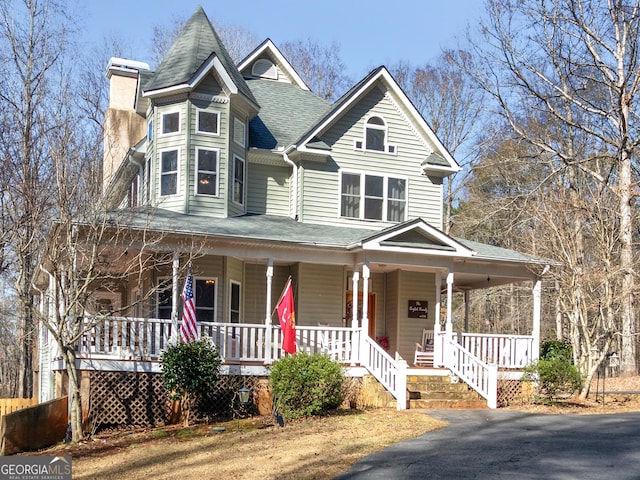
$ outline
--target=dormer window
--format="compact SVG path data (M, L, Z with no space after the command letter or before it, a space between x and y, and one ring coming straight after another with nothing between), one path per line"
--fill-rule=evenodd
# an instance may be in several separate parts
M387 126L383 118L379 116L370 116L365 123L363 140L356 140L354 146L356 150L361 150L382 152L396 154L396 145L388 145L388 131Z
M266 59L259 59L252 65L252 75L257 77L270 79L274 80L278 80L278 72L275 65L270 60Z

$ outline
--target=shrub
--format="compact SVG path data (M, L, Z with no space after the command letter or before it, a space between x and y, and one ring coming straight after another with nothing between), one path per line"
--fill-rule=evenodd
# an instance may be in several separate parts
M542 342L541 349L541 358L536 362L525 368L525 374L524 378L528 380L537 380L540 394L544 397L551 400L557 397L559 393L566 392L573 392L581 387L582 383L581 375L577 367L573 364L572 355L572 348L570 343L566 341L556 340Z
M184 415L184 424L188 427L189 419L189 412L194 396L201 395L214 387L219 377L219 367L221 363L220 357L215 347L208 338L169 346L161 356L160 361L162 368L162 382L166 389L170 392L173 399L180 399L181 409Z
M344 376L341 366L322 353L310 355L305 352L287 356L274 363L269 377L275 406L278 412L285 418L297 418L322 414L330 410L338 408L343 400L343 388Z

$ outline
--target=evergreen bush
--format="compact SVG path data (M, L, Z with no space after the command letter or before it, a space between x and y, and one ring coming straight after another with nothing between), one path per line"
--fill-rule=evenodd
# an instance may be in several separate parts
M344 376L341 365L323 354L310 354L302 352L294 355L287 356L274 363L269 378L276 410L285 418L292 419L322 414L337 408L342 404Z
M582 378L578 368L574 365L572 357L572 348L569 342L561 340L552 340L541 343L541 355L539 360L531 365L525 368L525 374L524 378L527 380L537 380L539 392L546 400L554 400L560 393L569 392L573 392L581 388L582 384Z
M170 345L163 353L160 359L162 370L162 383L169 392L173 399L180 399L185 426L188 426L190 406L195 396L200 395L212 390L219 378L220 357L215 347L209 339L201 339L184 343L180 342L175 345Z

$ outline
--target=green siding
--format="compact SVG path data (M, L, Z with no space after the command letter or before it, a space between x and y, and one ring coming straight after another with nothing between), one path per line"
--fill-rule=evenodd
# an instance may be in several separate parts
M315 326L319 323L337 326L342 326L344 295L344 271L341 266L306 264L299 264L298 298L296 320L299 325Z
M266 294L266 264L245 264L244 287L244 313L243 322L248 323L263 324L265 320Z
M191 122L189 170L189 213L197 215L206 215L216 217L224 217L226 213L226 204L228 168L228 155L227 150L229 130L229 104L210 102L199 100L193 100L193 106L191 110ZM196 153L196 148L206 148L217 149L219 154L218 177L218 197L204 195L195 195ZM220 132L219 136L197 133L197 109L220 113Z
M428 176L421 175L421 162L427 157L427 150L395 105L380 89L374 88L349 110L321 139L332 147L332 157L325 163L304 162L304 198L303 213L305 221L320 223L363 224L363 221L339 218L339 169L376 174L388 174L407 178L409 197L407 219L419 217L440 228L442 219L442 189L440 184L434 184ZM382 116L386 122L388 130L388 143L396 146L397 154L354 150L355 141L363 139L364 123L369 114L376 114ZM382 227L390 224L386 222L374 222Z
M154 185L153 192L153 197L159 206L168 210L184 212L185 192L186 187L185 166L187 161L186 148L187 143L185 134L187 130L187 108L185 100L178 101L180 102L166 104L156 107L156 114L154 124L154 140L155 146L153 166L154 167L152 172ZM166 196L160 196L161 158L162 151L176 149L179 151L178 170L178 187L176 195ZM162 114L179 111L180 113L180 132L175 134L161 135L162 125Z
M290 176L290 168L253 163L248 165L248 178L247 209L249 212L261 214L281 215L285 216L289 214Z
M419 272L402 271L398 274L400 279L399 290L400 294L399 299L397 315L398 321L398 331L401 332L398 343L398 352L410 365L413 361L416 342L420 341L423 328L433 329L435 316L435 303L436 299L435 284L435 274ZM428 300L428 319L408 318L408 300Z

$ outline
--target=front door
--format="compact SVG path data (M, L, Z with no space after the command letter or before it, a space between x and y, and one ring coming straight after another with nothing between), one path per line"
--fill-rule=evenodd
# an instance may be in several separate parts
M376 301L376 293L368 293L368 311L367 315L369 320L368 335L373 338L375 338ZM351 326L353 317L353 291L346 291L346 311L345 326ZM362 303L363 295L360 291L358 295L358 313L357 317L359 322L361 322L363 314L362 309L363 301Z

